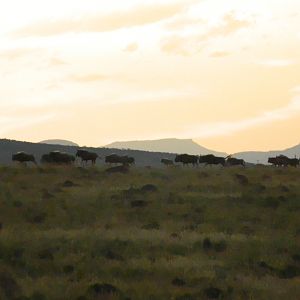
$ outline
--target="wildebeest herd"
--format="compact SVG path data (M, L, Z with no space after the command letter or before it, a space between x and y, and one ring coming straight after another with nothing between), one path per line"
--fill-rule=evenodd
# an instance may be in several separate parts
M97 153L90 152L86 150L77 150L76 154L75 156L71 154L59 151L53 151L47 154L42 155L41 162L43 164L52 164L69 165L74 164L77 158L81 159L81 164L88 164L89 161L93 165L95 165L97 159L101 159ZM129 166L135 164L135 158L126 156L121 156L114 154L105 157L105 162L109 164L120 164ZM34 155L23 152L19 152L12 155L12 162L27 163L33 162L31 163L37 164Z
M209 165L221 165L225 167L226 166L246 166L245 160L241 159L234 158L231 156L229 156L225 158L223 157L217 157L212 154L196 156L198 155L179 154L181 155L176 155L175 160L176 163L181 163L184 165L190 165L196 166L200 164ZM166 160L162 160L161 162L165 164L166 164Z
M187 166L188 165L196 166L201 165L220 165L224 167L227 166L246 166L246 162L242 159L235 158L230 155L226 157L218 157L212 154L196 156L198 155L181 154L177 154L174 160L163 158L161 159L161 163L166 166L172 166L176 163L180 163ZM42 164L50 164L71 165L75 163L77 159L81 159L81 164L87 165L90 161L91 165L95 165L97 159L102 159L95 153L80 149L77 151L75 156L68 153L57 151L53 151L42 156L41 161ZM268 158L268 163L278 167L289 167L287 166L298 167L300 164L300 160L296 158L289 158L283 155ZM116 154L112 154L105 157L105 163L110 164L120 164L124 166L130 166L135 164L135 158L127 156L121 156ZM25 164L30 162L36 164L37 164L34 155L23 152L19 152L12 155L12 161Z
M282 155L281 155L274 157L270 157L267 162L275 166L280 167L286 167L290 166L294 167L298 167L300 163L300 160L296 158L287 158L289 157Z

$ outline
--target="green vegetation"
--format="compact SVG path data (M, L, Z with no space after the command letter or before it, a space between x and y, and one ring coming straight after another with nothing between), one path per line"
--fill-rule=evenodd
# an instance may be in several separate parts
M17 168L1 167L0 175L0 299L60 300L111 299L164 299L186 300L195 299L300 299L300 169L278 169L266 167L221 169L217 168L172 168L166 169L134 168L127 174L108 174L102 168L66 168L58 167L36 168Z

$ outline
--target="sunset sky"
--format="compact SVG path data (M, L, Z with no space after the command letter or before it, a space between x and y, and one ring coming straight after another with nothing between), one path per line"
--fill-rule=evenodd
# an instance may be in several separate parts
M192 138L204 146L229 153L245 150L259 150L282 149L298 144L300 140L300 0L172 0L168 1L144 0L25 0L10 0L2 3L0 13L0 137L37 142L41 140L55 138L73 140L81 145L100 146L116 141L168 138Z

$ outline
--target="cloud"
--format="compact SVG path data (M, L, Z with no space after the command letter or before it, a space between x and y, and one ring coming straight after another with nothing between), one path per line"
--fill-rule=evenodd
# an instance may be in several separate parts
M298 97L293 98L287 106L264 113L255 117L233 122L228 121L213 123L209 123L193 126L193 128L189 129L187 133L190 136L194 136L198 138L203 138L223 136L229 135L246 130L250 128L260 126L266 124L272 123L276 121L280 121L288 119L299 114L300 112L300 96L296 96Z
M125 53L126 52L134 52L138 50L139 49L139 45L136 43L132 43L128 45L124 48Z
M230 55L231 54L230 52L222 51L215 51L214 53L213 51L210 55L210 57L215 58L222 58Z
M204 39L221 36L226 36L234 33L240 30L241 29L251 26L251 22L247 20L242 20L237 18L234 12L230 12L224 16L221 24L216 26L211 29L204 35L201 37Z
M0 51L0 59L4 59L6 60L13 61L24 58L24 57L36 54L40 54L41 50L42 49L30 48L12 48L14 49L9 49Z
M209 29L208 29L206 33L194 35L187 36L173 35L165 38L161 41L160 46L162 51L171 54L187 56L199 53L200 50L202 50L205 44L209 40L214 38L223 37L233 34L241 29L245 28L251 25L251 22L247 20L241 20L237 18L234 12L232 12L223 16L221 23Z
M161 41L161 50L166 53L184 56L188 56L201 50L200 49L200 48L195 40L189 38L176 35L167 38Z
M89 74L87 75L73 75L69 77L70 80L82 83L89 83L99 81L107 80L108 78L107 76L99 74Z
M16 129L24 129L24 127L26 127L46 122L55 117L55 115L53 114L44 114L46 115L38 116L32 116L32 115L16 117L14 116L0 116L0 135L7 134L7 133Z
M119 29L145 25L158 22L172 17L181 12L195 1L183 1L170 4L172 3L161 5L140 5L130 10L124 11L114 12L108 15L104 15L100 13L92 15L87 15L77 19L63 19L51 21L43 21L29 25L18 30L13 35L18 37L35 36L50 36L68 33L97 32L105 32L117 30Z
M295 62L295 61L288 59L266 59L268 60L263 60L258 62L258 64L263 66L275 68L281 68L290 66L294 64Z
M67 65L67 63L60 58L56 57L52 57L49 62L49 66L54 67L65 65Z
M202 19L190 18L186 16L182 16L184 17L179 17L166 23L165 28L171 31L183 30L184 28L192 26L202 24L205 22Z

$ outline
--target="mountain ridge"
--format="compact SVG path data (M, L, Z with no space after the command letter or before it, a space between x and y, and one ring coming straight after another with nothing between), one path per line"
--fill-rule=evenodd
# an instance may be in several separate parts
M79 145L78 144L68 140L60 139L47 139L49 140L44 140L39 142L40 144L57 145L68 146L72 146L79 147Z
M171 138L167 139L149 140L132 141L128 141L124 142L120 141L109 144L105 146L109 148L124 149L128 149L146 151L156 152L175 153L173 154L180 153L184 153L196 155L200 155L213 154L217 156L226 156L228 155L224 152L212 150L202 146L191 139L182 139Z
M238 152L233 155L235 157L243 159L246 161L253 163L258 163L267 164L268 162L268 158L280 155L284 155L294 159L295 155L298 159L300 156L300 144L297 145L283 150L279 150L261 151L248 151Z

